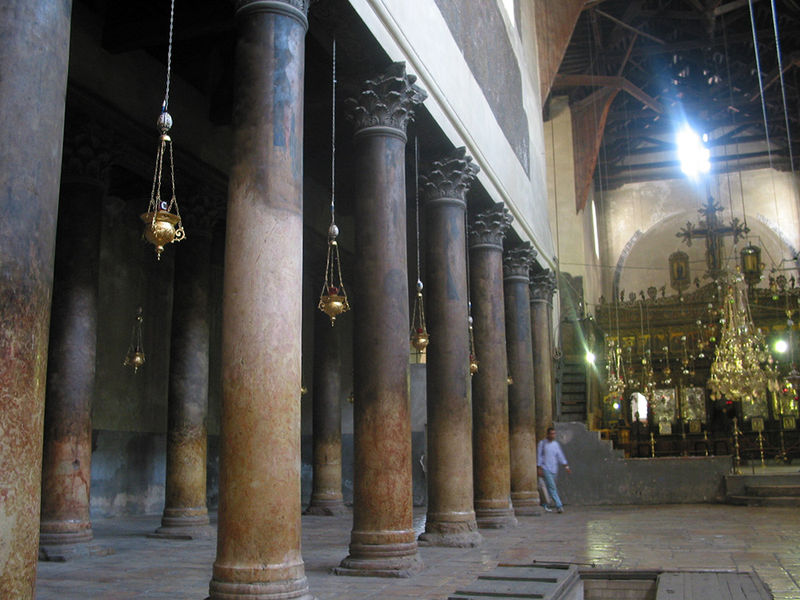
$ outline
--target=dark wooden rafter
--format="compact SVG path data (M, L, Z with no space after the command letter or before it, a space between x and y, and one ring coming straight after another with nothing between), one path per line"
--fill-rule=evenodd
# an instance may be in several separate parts
M652 176L657 179L674 166L663 159L674 152L674 130L687 120L709 136L717 169L751 168L766 161L787 168L788 140L776 58L770 3L754 1L755 21L763 76L770 145L767 149L753 49L748 0L606 0L586 2L552 89L552 94L567 95L573 110L583 111L587 104L602 97L596 92L603 87L627 93L614 95L613 103L594 106L595 124L604 128L591 137L584 130L581 143L594 147L590 140L598 139L596 165L602 164L600 184L624 181L627 173L638 179L652 165ZM791 138L800 140L800 69L800 2L787 0L777 3ZM576 172L592 163L584 157Z

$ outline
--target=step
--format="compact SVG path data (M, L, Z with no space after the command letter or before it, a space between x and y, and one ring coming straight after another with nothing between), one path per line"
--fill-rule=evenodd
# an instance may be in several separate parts
M800 484L758 484L745 485L745 488L748 496L771 497L800 497Z
M800 497L795 496L771 497L752 496L742 495L731 495L726 498L729 504L748 506L781 507L800 507Z
M659 574L657 582L656 600L771 600L773 596L767 587L755 573L717 572L672 572Z
M489 599L500 600L523 599L562 600L581 600L583 596L583 586L575 565L541 563L532 565L501 564L493 570L478 577L478 579L463 589L458 590L449 596L447 600L484 600Z

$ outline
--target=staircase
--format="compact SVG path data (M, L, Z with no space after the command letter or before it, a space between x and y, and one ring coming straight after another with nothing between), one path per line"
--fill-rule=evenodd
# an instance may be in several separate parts
M770 469L765 469L767 473L759 474L729 475L725 477L727 503L738 505L755 506L769 506L800 507L800 472L788 473L769 473Z
M580 359L565 356L561 367L560 380L560 413L557 420L568 422L586 422L586 396L587 392L586 371L586 362Z

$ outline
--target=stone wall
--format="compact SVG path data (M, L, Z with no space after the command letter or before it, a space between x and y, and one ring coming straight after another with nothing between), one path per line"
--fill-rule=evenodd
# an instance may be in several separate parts
M603 505L693 503L720 502L724 500L724 476L731 471L732 461L731 456L702 457L648 458L625 459L622 455L622 451L613 449L610 442L601 440L597 431L588 431L582 423L556 423L557 435L572 470L571 475L561 471L558 480L559 493L565 505Z

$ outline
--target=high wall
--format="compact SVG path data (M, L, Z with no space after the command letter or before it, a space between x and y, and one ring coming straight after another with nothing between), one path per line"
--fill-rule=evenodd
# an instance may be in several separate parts
M610 299L613 287L628 294L654 286L666 285L666 295L677 293L669 287L668 257L673 251L682 250L690 256L691 279L699 278L701 285L709 281L702 277L706 269L704 239L694 239L691 248L675 235L690 222L697 226L703 217L697 212L709 192L724 210L718 216L726 224L734 218L747 223L752 232L734 248L732 237L726 237L724 254L731 268L738 260L738 251L749 241L761 247L766 274L772 267L793 269L786 276L796 275L796 264L791 260L800 246L800 235L797 187L793 183L791 174L768 169L760 169L710 177L708 183L694 184L688 180L670 180L628 184L619 189L603 192L602 229L602 261L605 266L602 293Z
M560 270L583 280L583 296L587 299L598 298L601 288L600 256L595 253L594 219L592 213L593 198L588 202L585 209L575 214L575 179L571 113L565 97L551 99L549 107L550 119L544 123L545 142L547 153L547 182L551 231L554 239ZM587 315L593 312L593 302L588 302L584 309ZM597 234L602 238L602 230Z

